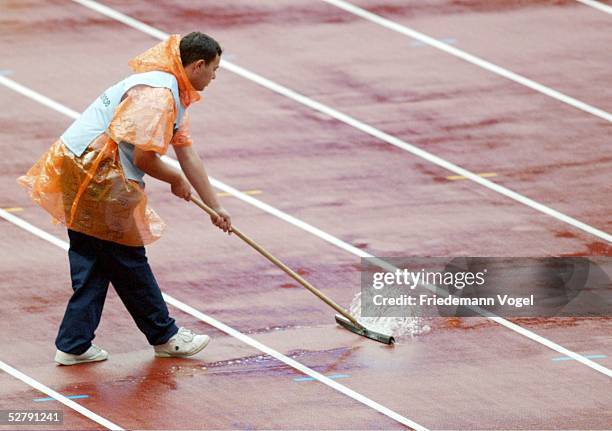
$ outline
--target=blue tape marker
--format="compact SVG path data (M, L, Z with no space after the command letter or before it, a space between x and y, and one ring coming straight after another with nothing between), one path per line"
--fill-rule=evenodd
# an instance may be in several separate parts
M457 39L455 38L445 38L443 39L439 39L440 42L443 42L448 44L453 45L457 43ZM427 44L421 41L417 40L411 42L411 46L415 47L428 46Z
M596 354L592 355L583 355L585 358L590 359L602 359L607 358L607 355L599 354ZM573 360L575 359L567 356L561 356L563 357L558 357L552 358L552 361L564 361Z
M36 398L32 400L35 402L41 402L54 401L58 401L54 398L51 397L47 398ZM89 398L89 396L87 395L74 395L70 396L66 396L66 398L71 399L80 399Z
M345 374L332 374L334 375L325 376L331 379L337 379L350 377L349 375ZM311 381L316 380L315 378L311 377L300 377L298 378L294 378L293 380L297 382L307 381Z

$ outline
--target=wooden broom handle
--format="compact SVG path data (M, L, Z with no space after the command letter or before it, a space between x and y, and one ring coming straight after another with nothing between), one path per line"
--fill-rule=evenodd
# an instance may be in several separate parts
M354 317L315 287L286 265L250 238L244 234L236 227L232 225L231 231L274 264L322 300L340 314L350 321L356 326L361 328L362 326ZM195 196L191 195L189 199L211 216L219 216L215 211Z

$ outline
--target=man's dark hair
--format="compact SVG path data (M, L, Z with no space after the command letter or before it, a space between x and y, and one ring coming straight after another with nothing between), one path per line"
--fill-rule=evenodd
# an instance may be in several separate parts
M210 64L217 56L222 54L222 50L218 42L211 37L201 32L192 32L181 38L180 45L179 44L181 60L184 67L198 60L203 59L206 65Z

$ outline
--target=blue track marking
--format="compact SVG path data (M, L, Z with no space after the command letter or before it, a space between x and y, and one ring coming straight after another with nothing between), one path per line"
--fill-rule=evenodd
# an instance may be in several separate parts
M443 42L451 45L455 45L457 43L457 39L451 37L449 38L439 39L440 42ZM420 41L412 41L410 46L417 47L425 47L429 46L425 43Z
M58 401L54 398L48 397L50 398L36 398L32 400L35 402L41 402L54 401ZM73 395L71 396L66 396L66 398L71 399L80 399L89 398L89 395Z
M331 379L337 379L350 377L349 375L345 374L335 374L331 375L325 376ZM297 382L310 381L316 380L314 378L310 377L300 377L298 378L294 378L293 380Z
M584 355L585 358L592 359L602 359L607 358L607 355L599 354L595 354L591 355ZM573 358L566 356L560 356L562 357L558 357L552 358L552 361L563 361L574 360Z

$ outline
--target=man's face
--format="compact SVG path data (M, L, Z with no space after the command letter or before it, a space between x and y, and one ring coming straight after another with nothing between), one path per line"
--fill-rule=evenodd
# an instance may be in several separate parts
M207 65L203 60L198 60L194 66L192 80L192 84L197 91L203 91L216 76L216 72L219 66L221 56L217 55L214 60Z

